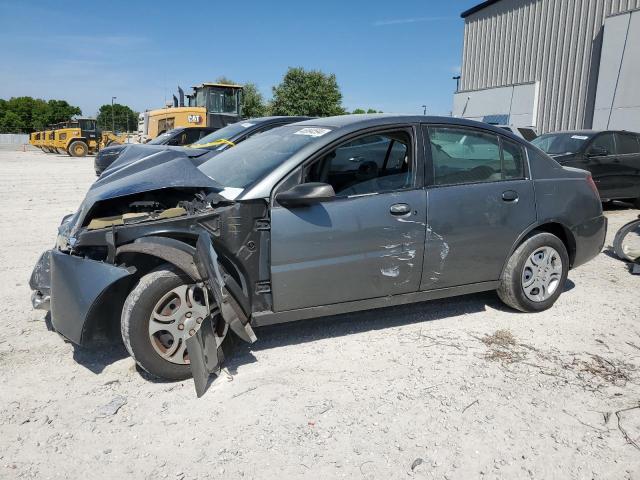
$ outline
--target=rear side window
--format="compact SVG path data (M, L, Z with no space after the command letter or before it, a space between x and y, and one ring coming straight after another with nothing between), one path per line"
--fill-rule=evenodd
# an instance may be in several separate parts
M615 153L614 133L605 133L597 136L589 148L589 152L594 153L607 155Z
M524 149L518 144L509 140L503 139L504 153L502 151L498 135L471 129L456 127L429 127L429 134L433 164L435 185L444 185L491 182L524 177Z
M640 145L636 136L630 134L620 133L616 133L616 141L617 153L622 155L627 154L635 154L640 153Z
M524 178L524 173L525 155L523 147L519 144L503 138L502 143L503 162L502 171L502 179L519 179Z

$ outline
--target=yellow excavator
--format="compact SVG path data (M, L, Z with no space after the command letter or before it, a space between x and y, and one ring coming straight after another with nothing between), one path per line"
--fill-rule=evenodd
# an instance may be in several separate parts
M173 104L163 108L143 112L139 114L138 131L140 141L144 143L169 130L180 127L210 127L218 129L241 119L241 110L243 87L239 85L218 83L203 83L193 87L192 93L185 98L184 91L178 86L178 97L173 96Z

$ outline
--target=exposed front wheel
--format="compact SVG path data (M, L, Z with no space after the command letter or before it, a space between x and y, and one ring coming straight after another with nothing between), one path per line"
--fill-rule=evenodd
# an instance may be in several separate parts
M88 147L86 143L82 141L75 141L70 144L68 152L71 156L78 157L85 157L88 153Z
M504 303L513 308L525 312L536 312L548 309L553 305L562 292L568 274L569 262L568 254L565 246L559 238L551 234L542 232L533 235L524 241L515 251L509 259L502 276L498 289L498 294Z
M207 292L192 283L189 277L177 270L165 265L143 276L127 298L123 307L121 319L121 331L125 346L138 365L151 374L158 377L171 380L181 380L191 376L186 340L199 328L214 328L217 344L222 345L227 333L227 325L221 318L214 303L212 312L208 306Z

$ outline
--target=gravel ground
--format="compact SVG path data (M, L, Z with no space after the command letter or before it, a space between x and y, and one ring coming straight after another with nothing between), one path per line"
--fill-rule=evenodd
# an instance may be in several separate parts
M626 439L640 443L640 279L606 251L588 264L570 273L565 292L551 310L537 314L515 313L502 306L494 292L257 330L258 344L240 347L203 399L196 398L192 382L169 383L154 381L138 371L120 343L100 341L88 349L76 348L47 330L42 313L30 309L28 277L40 252L52 245L60 218L76 208L94 177L91 158L78 159L40 153L0 151L0 276L2 325L0 336L0 478L290 478L552 478L640 479L640 451ZM615 231L639 212L618 206L607 211L610 232L604 249L610 247Z

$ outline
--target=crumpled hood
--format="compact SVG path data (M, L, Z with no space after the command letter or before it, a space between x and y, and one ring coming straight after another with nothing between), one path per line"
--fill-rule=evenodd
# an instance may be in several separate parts
M192 158L185 154L179 154L175 151L164 148L149 156L150 161L144 161L133 162L101 177L91 185L79 209L73 217L69 219L69 227L74 231L83 224L86 216L97 202L129 195L168 188L185 187L205 189L218 192L222 191L224 187L200 171Z

